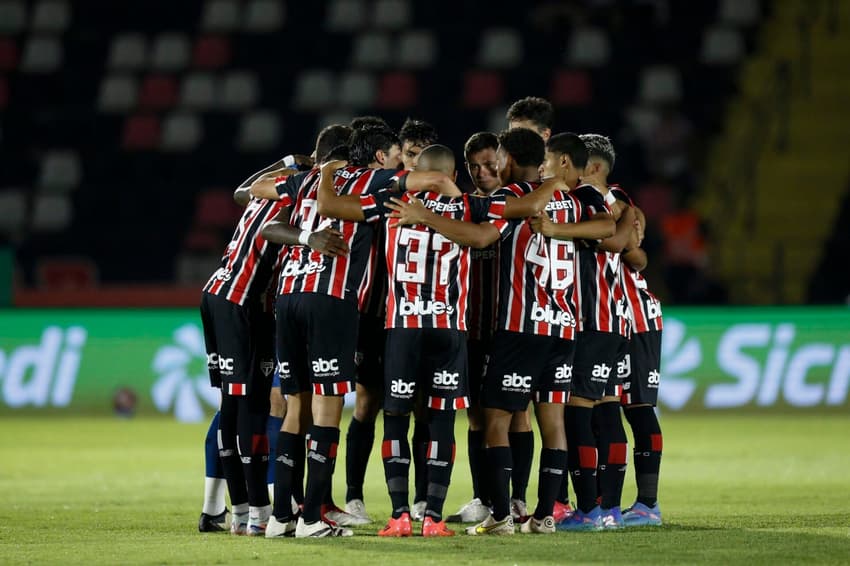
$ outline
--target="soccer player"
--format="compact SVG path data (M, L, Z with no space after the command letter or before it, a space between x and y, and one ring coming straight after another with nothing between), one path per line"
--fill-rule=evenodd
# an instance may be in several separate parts
M545 99L538 97L532 97L528 96L513 103L509 108L506 115L509 124L509 128L526 128L531 129L539 134L545 142L551 137L551 133L554 120L554 111L551 103Z
M436 143L438 139L437 133L434 127L430 124L420 120L416 120L408 118L402 126L399 132L399 137L401 142L402 160L405 170L412 170L415 168L418 156L424 148Z

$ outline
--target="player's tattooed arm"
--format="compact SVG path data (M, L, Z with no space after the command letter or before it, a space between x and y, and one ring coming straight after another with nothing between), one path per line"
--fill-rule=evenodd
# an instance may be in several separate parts
M532 231L551 238L563 240L580 239L600 240L615 235L615 224L613 218L607 214L599 214L588 220L575 223L553 223L546 213L540 212L529 221Z
M511 197L506 198L503 218L510 218L512 219L530 217L534 216L545 208L546 204L550 201L555 190L560 190L567 191L568 187L560 180L552 178L547 180L536 189L525 195L519 198Z
M479 224L453 219L439 215L424 206L419 199L412 197L407 201L393 197L384 206L394 211L387 217L398 219L399 223L405 225L421 224L429 227L457 244L477 248L483 248L498 240L500 236L499 230L490 223L484 222Z
M630 238L635 229L634 223L635 219L635 212L633 207L629 206L624 208L616 224L616 232L611 236L602 240L597 247L601 250L618 253L627 247Z
M289 245L301 245L299 240L302 230L290 224L291 210L287 207L278 212L274 219L264 225L261 233L264 238L275 243ZM309 234L307 245L312 249L329 256L337 256L346 255L349 250L348 246L340 232L329 227Z
M318 214L327 217L353 221L365 221L365 219L359 195L338 195L334 189L334 175L337 170L347 166L347 161L331 161L322 165L320 172L320 179L318 191Z

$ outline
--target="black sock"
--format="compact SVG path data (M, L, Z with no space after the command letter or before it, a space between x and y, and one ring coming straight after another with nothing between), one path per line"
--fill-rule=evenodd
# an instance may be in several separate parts
M598 458L598 483L602 509L610 509L620 506L627 461L627 439L620 412L619 402L605 402L594 407L594 417L598 424L597 438Z
M222 393L222 399L221 414L219 424L219 454L227 485L231 503L234 506L248 503L248 496L247 485L242 464L238 454L237 443L237 407L238 401L235 397Z
M663 439L659 423L653 407L647 406L628 408L625 413L633 431L635 445L633 454L636 480L638 490L637 501L649 507L654 507L657 503L659 475L663 444Z
M325 497L329 493L340 433L339 429L335 427L322 427L313 424L310 428L306 459L308 470L303 516L306 523L312 523L321 519L321 507Z
M596 506L597 490L596 480L597 466L597 451L592 430L592 409L567 405L565 409L565 415L568 450L568 467L576 497L578 509L585 513L589 512Z
M300 444L303 450L304 438L295 434L279 431L278 433L276 457L275 461L274 502L273 514L278 521L284 522L292 519L291 501L295 479L295 471L298 461L296 447ZM303 460L299 463L303 470Z
M493 516L498 522L510 515L510 481L513 466L510 446L503 447L487 447L486 452L490 478L491 499L493 507Z
M425 501L427 497L428 477L428 472L426 464L426 454L428 446L428 423L420 420L415 420L412 440L414 471L414 479L415 487L414 502Z
M538 486L538 503L533 516L539 520L553 514L553 509L557 494L560 489L562 479L566 476L567 452L563 450L544 448L541 451Z
M480 431L468 430L468 456L473 489L473 497L482 501L485 505L489 505L489 496L487 493L486 459L484 449L484 432Z
M256 408L248 397L239 397L238 430L238 449L247 486L249 505L256 507L264 507L270 503L266 480L267 474L269 454L269 443L266 434L266 423L268 416L268 406Z
M384 413L384 435L382 445L382 457L387 485L393 509L392 518L398 518L404 513L410 511L409 502L409 473L411 453L407 436L409 424L409 415L388 415Z
M304 489L305 485L306 449L306 435L297 435L297 441L292 448L292 455L295 463L293 471L292 488L292 496L297 504L303 506L305 497Z
M346 438L346 479L347 485L346 502L355 499L364 500L363 487L369 457L374 443L375 429L375 422L362 422L352 417Z
M534 452L534 435L532 431L525 432L509 432L509 441L512 453L513 464L512 481L512 498L517 500L526 501L526 493L531 471Z
M437 522L441 521L443 508L451 478L455 456L455 442L454 433L455 411L447 411L429 410L430 416L429 421L429 440L426 458L426 464L428 472L428 478L426 514Z

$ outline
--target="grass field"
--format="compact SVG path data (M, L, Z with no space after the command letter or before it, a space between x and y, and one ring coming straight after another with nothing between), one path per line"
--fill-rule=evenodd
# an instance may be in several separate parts
M202 496L204 426L181 425L167 419L145 419L0 417L0 563L219 564L274 562L285 564L416 564L653 563L776 564L799 563L850 563L850 416L801 414L768 416L664 415L665 443L660 493L664 527L610 532L483 538L462 536L438 540L383 540L374 535L379 525L358 529L354 538L329 540L261 539L197 533L196 527ZM447 504L448 513L469 499L471 493L465 454L465 420L459 419L457 461ZM378 454L374 452L367 478L366 502L370 512L382 522L390 511ZM627 505L635 497L631 468L623 501ZM335 477L335 493L343 497L344 473ZM528 495L532 503L536 498L536 465Z

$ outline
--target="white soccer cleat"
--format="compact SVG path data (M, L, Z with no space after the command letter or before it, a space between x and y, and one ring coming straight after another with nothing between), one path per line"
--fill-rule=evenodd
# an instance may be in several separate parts
M249 513L232 513L230 532L235 535L244 535L247 533L249 518Z
M491 512L490 508L483 504L479 498L475 498L461 507L457 513L447 517L445 522L456 523L478 523L484 520L489 516Z
M327 505L322 505L322 519L331 522L341 526L357 526L367 524L357 517L335 506Z
M352 530L332 525L324 521L317 521L311 524L307 524L301 516L297 522L295 533L295 538L313 538L336 537L348 537L354 534Z
M532 516L520 526L520 532L523 533L551 534L556 532L555 522L552 516L543 517L540 521Z
M420 501L414 503L411 509L410 513L412 521L423 521L427 505L427 501Z
M284 522L280 522L273 516L271 516L267 524L265 532L265 538L275 538L294 537L297 523L296 519Z
M467 527L464 531L469 535L477 536L492 535L511 535L515 534L514 522L511 514L500 521L496 521L491 514L486 519L475 526Z
M353 525L362 525L369 524L373 522L371 518L366 511L365 504L362 499L353 499L345 504L345 512L356 519L358 522Z
M249 511L249 516L247 528L245 534L248 536L264 536L271 515L272 505L267 505L262 507L256 508L252 507Z
M518 499L511 499L511 514L515 521L519 520L528 516L527 505L525 501Z

